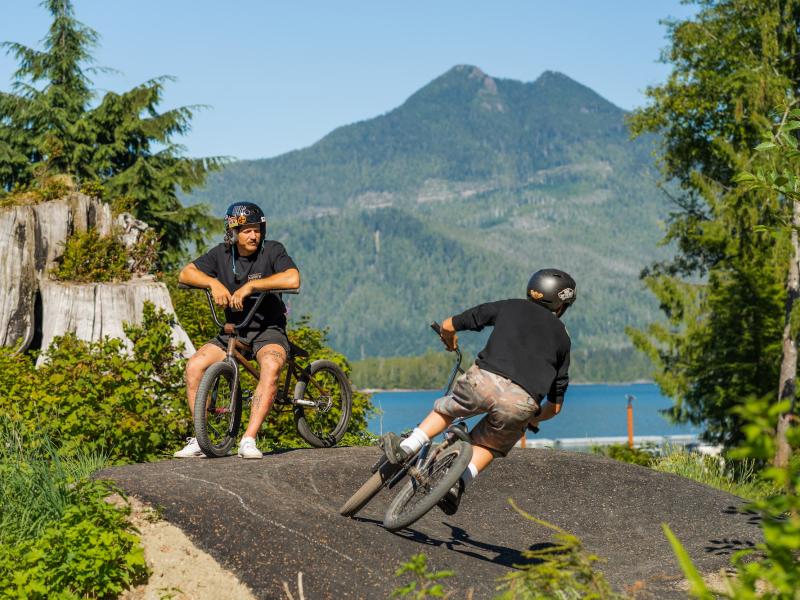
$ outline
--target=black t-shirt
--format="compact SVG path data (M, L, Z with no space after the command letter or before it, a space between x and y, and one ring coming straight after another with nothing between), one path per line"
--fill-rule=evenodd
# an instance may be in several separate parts
M485 347L478 355L476 362L480 368L508 378L528 392L531 396L540 399L547 395L550 402L562 403L569 381L568 373L571 341L564 325L552 312L528 299L508 299L479 305L453 317L453 326L457 331L466 330L481 331L486 325L494 327Z
M228 247L223 244L219 244L203 255L193 261L194 265L205 274L218 279L232 294L250 280L263 278L297 267L280 242L265 240L259 251L247 256L242 256L235 251L235 275L234 271L234 257L235 246ZM262 331L268 327L275 326L285 329L286 323L286 309L279 294L271 294L261 302L256 315L248 326L246 331ZM238 323L242 321L254 304L257 292L245 299L243 311L237 312L225 309L226 322Z

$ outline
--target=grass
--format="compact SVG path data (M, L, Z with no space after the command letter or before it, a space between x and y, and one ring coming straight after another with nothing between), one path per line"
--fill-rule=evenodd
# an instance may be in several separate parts
M49 525L61 519L70 503L70 492L75 483L85 478L106 465L107 459L102 453L80 452L70 456L61 456L49 439L43 437L35 448L26 447L15 428L6 422L0 422L0 543L10 543L38 536Z
M760 476L759 465L753 460L726 461L723 457L705 455L687 451L683 447L665 446L660 448L653 446L629 449L625 444L591 448L591 452L621 461L648 467L657 471L675 474L730 493L751 501L767 498L781 492L774 485Z
M697 453L688 452L681 448L671 448L662 456L655 458L650 467L658 471L679 475L752 501L766 498L779 492L771 483L760 477L758 466L753 460L726 461L722 457L702 455Z

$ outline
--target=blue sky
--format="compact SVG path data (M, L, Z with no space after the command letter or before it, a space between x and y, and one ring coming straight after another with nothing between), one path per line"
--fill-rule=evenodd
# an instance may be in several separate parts
M474 64L493 77L533 81L545 70L557 70L590 87L622 108L629 109L644 103L643 89L666 79L669 67L657 61L666 41L662 18L687 16L694 10L675 0L571 0L567 1L519 0L488 2L443 0L423 2L348 1L166 0L74 0L77 18L101 33L96 64L120 71L115 75L94 77L99 89L122 91L157 75L174 75L178 80L168 86L163 109L186 104L211 105L194 119L192 132L182 140L191 156L225 155L243 159L269 157L310 145L336 127L383 114L397 106L418 89L456 64ZM36 0L0 0L0 40L36 45L46 33L50 18ZM8 91L15 65L9 56L0 56L0 89Z

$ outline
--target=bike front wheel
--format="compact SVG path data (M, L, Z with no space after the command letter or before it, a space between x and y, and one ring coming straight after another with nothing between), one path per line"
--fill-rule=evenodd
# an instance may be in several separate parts
M242 407L241 396L236 379L236 367L229 362L223 361L211 365L206 371L198 387L194 405L194 422L195 436L200 447L208 457L221 457L227 455L237 435L240 426Z
M458 440L438 454L428 465L423 467L420 473L412 475L392 502L386 512L383 523L385 528L393 532L409 526L418 520L439 502L457 481L469 464L472 456L472 446L463 440Z
M391 480L401 467L400 467L389 462L384 458L375 473L345 502L339 510L340 515L349 517L353 516L371 501L374 496Z
M352 392L346 376L339 366L329 360L318 360L311 363L307 371L307 376L302 377L295 386L294 399L302 402L295 405L294 414L297 431L302 438L312 446L320 448L334 446L342 439L349 425L352 405Z

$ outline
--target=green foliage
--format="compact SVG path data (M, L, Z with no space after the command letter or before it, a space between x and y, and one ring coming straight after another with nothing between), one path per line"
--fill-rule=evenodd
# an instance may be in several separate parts
M676 474L750 500L766 498L778 492L777 488L761 476L758 463L753 460L726 460L718 456L709 456L686 451L681 448L670 448L665 454L652 460L649 466L658 471Z
M789 246L787 232L774 230L787 216L773 192L735 185L737 173L759 168L765 159L752 149L771 132L775 106L785 103L787 90L796 90L800 84L800 69L795 61L784 58L798 54L797 26L800 21L800 1L725 0L717 2L699 2L699 11L689 19L670 23L671 44L663 58L674 66L666 84L647 90L652 103L636 113L631 121L635 133L658 133L664 181L676 181L680 188L664 242L673 244L678 252L673 260L656 264L646 274L646 283L657 298L667 319L642 331L628 330L636 346L648 354L656 367L656 382L676 403L671 415L678 421L703 425L707 439L734 447L742 438L740 417L734 409L746 396L771 394L778 381Z
M131 531L126 519L127 512L105 502L104 497L110 493L108 487L98 482L81 482L70 491L69 503L60 519L49 526L37 537L22 540L13 545L0 545L0 587L3 591L3 597L24 599L71 598L116 596L123 590L147 577L147 568L138 537Z
M81 449L70 455L60 455L47 437L42 438L38 444L22 437L12 422L3 415L0 419L0 511L0 545L12 544L19 540L37 537L47 527L60 519L71 502L72 490L76 482L87 478L106 464L107 458L102 454Z
M59 451L41 431L25 438L11 421L4 417L0 421L0 575L0 597L27 599L98 597L114 596L147 575L143 551L126 518L128 512L104 501L113 490L104 483L87 479L107 462L103 455L80 449L73 454Z
M800 584L800 570L797 565L800 554L800 444L800 426L797 419L793 419L787 432L787 440L795 455L786 468L767 467L760 476L780 492L761 497L750 506L761 515L764 542L751 549L744 550L735 554L732 560L736 575L726 581L726 589L717 596L739 600L764 599L796 600ZM774 457L776 449L775 428L779 416L789 409L789 401L775 403L769 398L750 397L737 410L744 422L744 442L730 453L734 458L754 460L763 463ZM678 540L665 526L665 532L692 586L692 595L703 599L713 597L691 563L690 559Z
M56 339L48 350L46 363L34 371L34 356L14 355L9 349L0 349L0 411L18 425L22 435L35 440L40 435L48 435L68 453L79 449L106 453L111 462L139 462L156 459L173 448L189 431L189 419L184 396L183 377L183 361L171 340L170 317L146 302L141 326L128 325L124 331L133 344L132 355L128 355L121 339L108 339L94 343L79 340L70 334Z
M15 186L10 193L5 193L0 187L0 207L8 206L37 204L37 203L60 198L67 194L72 188L71 178L67 176L51 176L40 179L33 185L24 184Z
M525 518L554 532L554 544L535 550L527 550L522 553L530 562L519 566L518 570L510 572L502 578L501 594L496 597L500 600L549 600L553 598L576 600L607 600L622 599L620 595L614 592L602 573L595 569L600 557L586 551L580 539L555 525L535 517L518 508L512 500L508 500L513 508Z
M623 462L645 466L651 466L655 459L654 455L646 449L632 448L625 444L612 444L614 445L592 447L592 453L604 456Z
M132 199L135 216L154 226L162 242L160 260L166 266L179 263L188 244L202 244L212 220L202 206L182 207L176 195L178 189L187 192L203 183L208 172L219 167L223 161L219 158L191 159L182 156L183 148L172 139L188 132L195 107L181 107L162 112L158 111L168 77L152 79L124 93L107 92L100 99L87 75L99 34L75 19L71 0L48 0L43 3L54 19L40 51L11 41L2 45L18 62L12 92L0 92L0 189L35 188L53 174L66 174L91 192L101 185L107 198L123 196Z
M401 564L394 573L397 578L409 573L413 575L413 579L405 585L395 589L392 593L392 597L401 597L412 598L416 600L431 597L445 598L449 595L440 580L454 576L454 572L450 570L434 571L429 571L427 565L427 558L425 554L420 553L411 557L409 561Z
M133 274L127 267L127 252L125 246L113 235L102 236L96 229L90 229L84 232L77 232L69 237L64 246L64 251L56 266L51 271L51 275L62 281L71 281L84 283L89 282L128 281Z

